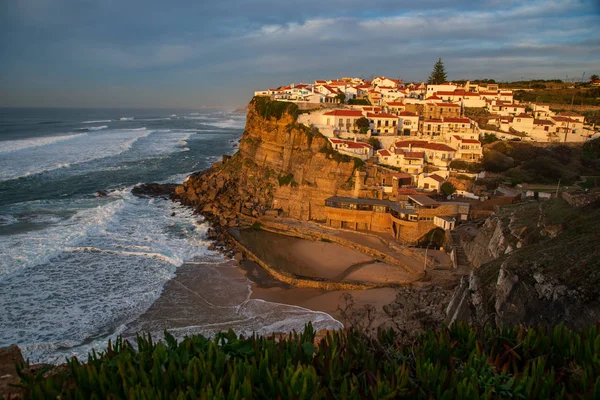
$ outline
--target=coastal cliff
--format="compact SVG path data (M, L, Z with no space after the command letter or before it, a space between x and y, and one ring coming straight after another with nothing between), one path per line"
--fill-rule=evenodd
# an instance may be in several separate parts
M529 203L502 208L486 220L475 236L461 235L461 241L470 260L476 268L461 284L455 292L448 308L448 322L465 320L481 325L490 324L498 326L506 324L555 325L561 322L572 328L579 329L596 323L600 318L600 248L596 245L600 240L600 231L597 226L600 216L600 200L582 207L573 207L560 198L542 203Z
M207 170L191 175L184 184L176 188L175 197L185 204L194 207L200 212L214 216L214 220L221 225L233 226L244 220L262 215L268 210L301 220L325 220L325 198L336 195L349 195L354 171L360 165L359 161L333 151L327 139L318 132L297 123L298 110L295 104L271 101L267 98L256 97L249 104L245 130L240 142L239 151L230 158L225 157L223 162L217 163Z

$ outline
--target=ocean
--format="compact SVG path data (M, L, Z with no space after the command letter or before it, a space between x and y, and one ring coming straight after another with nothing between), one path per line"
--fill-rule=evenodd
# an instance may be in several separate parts
M207 168L224 154L234 154L245 123L245 114L223 109L174 110L36 109L0 108L0 347L16 343L32 362L61 363L67 356L85 358L90 349L103 350L108 340L123 332L158 299L164 287L185 261L206 269L206 291L216 298L229 297L227 304L199 310L208 328L212 320L245 334L257 331L300 329L308 320L326 328L339 327L339 323L326 314L279 304L250 299L250 284L230 280L213 266L225 261L225 256L208 249L207 224L190 210L165 199L138 198L131 194L131 187L142 182L181 183L190 173ZM210 333L211 329L195 326L181 333ZM261 314L260 327L256 317Z

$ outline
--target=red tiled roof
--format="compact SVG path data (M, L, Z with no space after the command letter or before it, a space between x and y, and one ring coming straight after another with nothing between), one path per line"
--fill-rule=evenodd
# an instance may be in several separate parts
M552 121L539 119L534 119L534 124L537 125L554 125L554 123Z
M360 142L356 142L349 140L337 139L329 138L330 141L335 144L342 144L349 148L372 148L372 146L366 143Z
M427 143L427 144L423 146L423 148L440 151L453 152L457 150L453 148L444 144L436 143Z
M382 156L387 157L391 156L391 154L388 150L382 149L383 150L378 150L377 153Z
M417 116L416 114L408 111L404 111L399 113L399 116Z
M435 92L435 95L441 95L454 96L455 94L455 92L453 91L439 91Z
M427 178L431 178L435 180L440 183L444 182L446 180L438 175L434 174L432 175L427 176Z
M444 100L442 99L435 94L425 99L427 101Z
M427 141L417 140L403 140L405 141L401 141L395 142L394 147L399 148L407 148L411 145L414 146L418 145L422 145L428 143Z
M362 117L362 112L357 110L341 110L337 109L339 110L335 110L324 113L324 115L337 116Z
M404 106L406 105L402 102L388 102L387 105L390 106Z
M372 146L366 143L349 141L344 141L344 144L349 148L372 148Z
M516 117L521 118L533 118L533 117L525 113L520 113L522 114L516 115Z
M552 116L550 118L556 121L563 122L580 123L580 121L572 119L568 117L560 116Z
M392 119L396 119L399 118L395 115L390 114L386 113L376 113L378 114L372 113L367 113L367 117L370 118L377 118Z
M473 139L462 139L460 140L464 143L477 144L481 144L480 141Z
M410 152L406 151L405 153L404 151L404 158L415 159L423 159L425 156L424 152Z
M413 148L422 148L426 149L442 151L454 152L457 150L453 148L444 144L438 143L430 143L425 141L411 140L403 141L396 142L394 146L397 148L409 148L411 144Z

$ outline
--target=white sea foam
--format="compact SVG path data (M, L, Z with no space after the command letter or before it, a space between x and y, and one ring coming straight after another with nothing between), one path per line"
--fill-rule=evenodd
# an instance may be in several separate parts
M89 349L89 341L96 339L105 344L105 338L148 308L160 294L163 284L172 277L177 267L186 260L207 254L206 225L197 225L191 211L167 200L141 199L132 196L128 188L104 198L83 199L75 205L79 208L72 217L43 230L8 236L7 240L0 242L0 249L5 261L0 268L0 284L7 295L0 296L0 327L0 345L15 343L24 345L25 354L33 360L50 361L63 361L63 356L72 354L72 350L60 348L84 345ZM59 209L65 205L53 204Z
M18 222L18 219L12 215L6 214L0 214L0 226L4 226L11 225Z
M119 120L122 121L129 121L134 120L134 117L120 117Z
M87 129L91 130L92 131L100 130L105 129L109 128L108 127L107 125L103 125L101 126L96 126L88 127Z
M17 151L37 147L46 146L55 143L78 138L86 135L86 133L81 133L79 134L74 134L57 136L41 137L32 138L16 140L4 141L0 141L0 153L4 153Z
M126 152L138 140L149 135L153 132L144 128L137 129L102 130L90 135L85 134L69 136L68 146L56 140L43 146L30 146L19 151L8 152L0 156L0 181L3 181L68 167L73 165L117 155ZM23 158L27 159L26 163L22 162Z
M112 120L108 119L106 120L99 120L85 121L81 122L85 124L99 123L103 123L112 122Z

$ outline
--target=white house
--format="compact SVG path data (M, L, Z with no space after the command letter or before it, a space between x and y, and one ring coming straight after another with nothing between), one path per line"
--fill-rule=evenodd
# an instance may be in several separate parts
M433 95L437 92L443 92L448 91L452 92L457 89L457 85L450 83L446 82L438 85L431 84L427 84L426 87L426 98L427 98Z
M457 135L452 135L450 138L450 146L451 146L457 149L456 158L465 161L472 162L481 160L483 156L481 141L474 139L466 139L461 137Z
M398 131L398 116L386 113L372 113L368 112L366 117L369 119L371 126L371 131L378 134L385 135L396 135Z
M378 159L378 163L395 167L414 176L422 173L425 162L424 159L424 152L412 151L405 151L401 149L391 149L389 150L383 149L377 151L376 154Z
M446 169L451 160L455 158L457 150L445 144L418 140L406 140L395 142L392 149L400 149L411 152L414 151L422 151L425 155L425 161L430 164L432 164L441 168Z
M406 136L412 136L417 135L419 127L419 115L407 111L403 111L398 114L399 120L398 125L399 123L399 134Z
M356 121L363 117L363 113L359 110L337 109L323 113L321 120L321 125L331 126L334 130L347 132L351 132L358 129L356 126Z
M442 184L445 182L445 178L442 177L436 174L428 174L430 175L421 174L418 178L418 182L417 184L418 188L423 190L439 192Z
M335 150L343 154L349 155L355 157L365 160L373 156L373 147L366 143L348 140L333 138L328 138L332 145Z
M373 79L371 83L373 87L377 86L378 87L393 87L397 89L399 89L404 88L404 84L402 81L395 79L383 77L377 77Z

